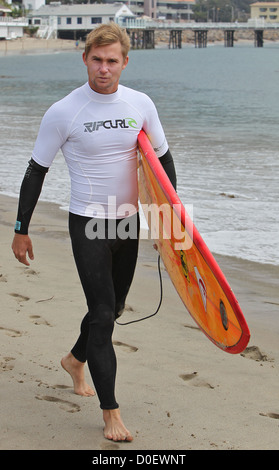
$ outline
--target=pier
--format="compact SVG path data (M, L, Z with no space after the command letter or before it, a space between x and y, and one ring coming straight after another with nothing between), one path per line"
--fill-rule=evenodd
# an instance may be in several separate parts
M279 23L267 23L262 20L249 21L246 23L186 23L162 22L139 20L128 20L123 25L127 30L131 39L131 47L135 49L151 49L155 48L155 35L163 31L168 34L168 39L166 36L165 41L168 41L168 47L174 49L181 49L183 41L183 32L188 31L193 32L193 42L196 48L203 48L207 47L209 32L215 31L219 31L223 32L224 42L224 47L233 47L236 40L235 35L238 31L250 31L254 33L254 47L264 47L264 37L265 31L279 31Z

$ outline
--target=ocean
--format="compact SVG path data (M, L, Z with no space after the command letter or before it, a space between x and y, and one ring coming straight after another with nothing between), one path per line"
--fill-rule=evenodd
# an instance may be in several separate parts
M130 52L130 61L122 76L122 84L147 93L156 104L175 162L178 180L178 196L187 207L192 206L194 223L212 252L257 262L279 265L279 51L279 44L273 43L257 49L252 45L236 45L232 48L225 48L223 44L200 49L189 46L178 49L135 50ZM81 51L5 56L0 57L0 124L1 128L0 149L1 172L0 177L0 193L18 198L21 181L31 154L42 116L50 105L87 80L86 69L82 61ZM68 207L70 185L68 172L62 153L59 152L46 179L40 199L55 202L63 209Z

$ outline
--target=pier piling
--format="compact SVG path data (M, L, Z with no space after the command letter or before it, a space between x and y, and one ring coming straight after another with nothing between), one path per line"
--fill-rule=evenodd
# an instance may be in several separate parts
M256 29L254 32L254 41L255 47L263 47L264 40L263 39L263 29Z
M195 47L202 48L208 47L207 46L207 30L201 29L203 30L195 30Z
M233 47L234 43L234 30L225 30L224 33L224 41L225 47Z
M130 37L131 47L133 49L154 49L155 47L155 30L153 29L137 29L135 30L127 30Z
M170 31L169 42L169 48L181 48L182 46L182 30L172 30Z

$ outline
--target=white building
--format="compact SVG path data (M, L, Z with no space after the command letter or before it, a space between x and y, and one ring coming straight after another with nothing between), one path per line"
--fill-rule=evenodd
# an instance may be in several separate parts
M92 30L98 24L108 23L114 21L124 26L127 19L136 17L127 6L121 3L109 4L73 4L61 5L60 2L53 2L49 5L44 5L28 14L29 20L29 25L39 26L38 35L48 38L52 36L63 38L84 38L90 30Z
M25 18L14 19L10 16L7 15L12 12L10 8L0 4L0 39L12 39L19 38L23 37L23 28L27 26L27 22Z

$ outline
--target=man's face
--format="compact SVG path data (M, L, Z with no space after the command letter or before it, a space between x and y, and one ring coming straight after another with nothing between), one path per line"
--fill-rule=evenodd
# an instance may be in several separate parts
M87 68L90 87L96 92L104 94L110 94L117 91L120 77L123 69L127 66L128 58L124 59L122 54L120 41L109 45L97 47L92 46L87 56L87 58L83 52L83 60Z

